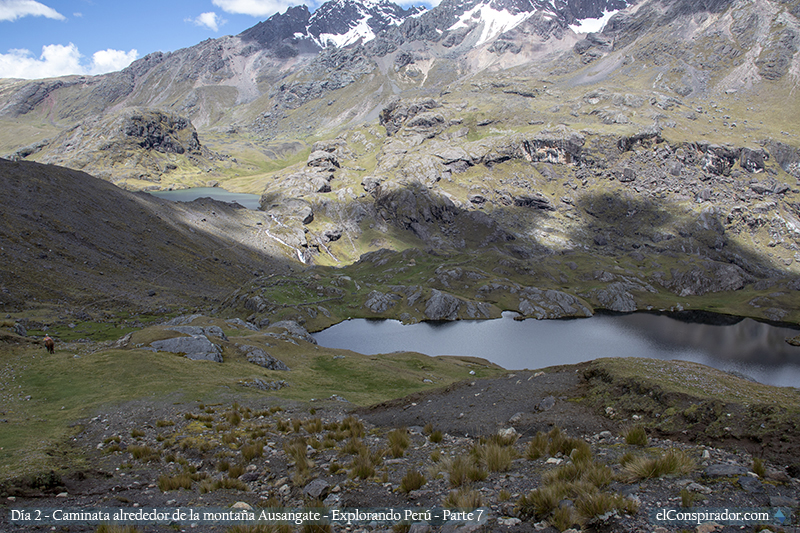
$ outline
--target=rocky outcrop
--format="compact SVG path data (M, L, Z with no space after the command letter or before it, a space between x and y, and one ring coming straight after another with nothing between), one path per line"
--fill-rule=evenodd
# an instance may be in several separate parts
M151 342L150 345L155 351L162 352L168 352L183 355L189 359L211 361L219 363L223 362L221 347L211 342L205 335L190 335Z
M423 114L423 117L434 117L429 112L433 109L440 107L439 103L433 99L423 99L425 100L414 101L406 103L398 100L392 102L388 105L380 112L379 119L380 125L385 127L387 135L391 136L397 133L404 124L418 115ZM419 124L415 123L416 127L420 127L424 125L431 127L439 123L438 119L430 118L425 118L425 120L419 120Z
M307 342L313 344L317 344L316 339L308 333L308 331L296 321L288 320L280 321L270 325L271 329L283 330L283 335Z
M196 131L189 120L176 114L159 111L151 111L141 112L135 111L124 116L123 133L141 147L148 150L153 150L164 153L171 153L182 154L186 152L199 153L201 148Z
M491 305L483 302L477 303L465 300L448 293L434 289L431 289L431 295L426 302L425 317L429 320L456 320L460 318L488 318L493 316Z
M367 296L364 306L374 313L382 313L394 306L401 297L399 295L390 293L388 294L377 291L371 291Z
M290 371L289 367L284 363L266 352L260 347L249 345L237 345L237 348L243 353L249 362L265 368L269 370L284 371Z
M196 336L196 335L211 336L219 338L224 341L228 340L222 329L218 326L169 326L167 329L181 333Z
M539 319L554 319L568 317L589 317L593 314L591 308L580 299L570 294L555 290L544 290L533 287L525 287L518 291L519 300L518 309L522 315Z
M733 291L741 289L754 279L737 265L712 262L708 262L704 268L695 267L687 271L672 270L672 279L663 282L664 286L680 296L695 295L702 295L710 292Z

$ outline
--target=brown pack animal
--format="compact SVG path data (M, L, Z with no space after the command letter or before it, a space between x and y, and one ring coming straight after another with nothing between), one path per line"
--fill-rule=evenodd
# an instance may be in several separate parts
M44 340L44 343L47 350L49 354L54 354L54 349L55 343L53 339L48 336L46 336Z

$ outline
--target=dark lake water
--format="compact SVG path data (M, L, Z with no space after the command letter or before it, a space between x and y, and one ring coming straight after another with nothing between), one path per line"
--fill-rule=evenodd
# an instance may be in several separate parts
M681 321L668 316L643 313L624 315L596 315L590 318L567 320L513 320L513 314L507 312L502 318L494 320L423 323L406 325L394 320L354 319L340 323L313 335L323 347L348 349L365 354L390 353L396 351L413 351L431 355L456 355L481 357L510 370L534 369L563 364L572 364L603 357L643 357L669 360L674 359L697 362L726 371L740 372L765 384L800 387L800 348L787 344L784 339L800 334L798 330L773 326L748 319L725 325Z
M149 193L155 196L173 201L181 201L185 202L192 201L199 198L211 198L217 200L228 202L236 202L249 209L259 209L260 195L230 192L217 187L206 187L204 188L192 188L169 191L154 191Z

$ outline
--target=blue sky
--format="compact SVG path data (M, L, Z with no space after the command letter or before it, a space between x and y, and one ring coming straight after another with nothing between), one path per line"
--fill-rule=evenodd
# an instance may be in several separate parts
M74 74L97 74L122 69L134 60L156 51L171 51L194 45L205 39L237 34L278 11L283 12L289 6L307 3L313 11L314 5L311 1L293 0L0 0L0 78L38 78Z

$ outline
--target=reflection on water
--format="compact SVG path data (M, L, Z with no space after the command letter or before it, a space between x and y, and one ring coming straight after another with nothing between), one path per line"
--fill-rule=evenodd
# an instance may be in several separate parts
M186 202L195 200L199 198L210 198L226 202L236 202L249 209L259 209L260 205L260 199L259 195L230 192L217 187L205 187L203 188L192 188L169 191L154 191L149 194L169 200Z
M688 360L725 370L743 373L763 383L784 386L800 386L800 348L788 345L784 338L798 335L798 330L777 327L747 319L725 325L685 322L661 315L638 313L622 316L598 315L587 319L514 321L510 313L496 320L425 323L405 325L393 320L349 320L314 335L320 345L333 348L343 348L366 354L389 353L395 351L414 351L431 355L464 355L482 357L508 369L540 368L562 364L571 364L603 357L640 357Z

